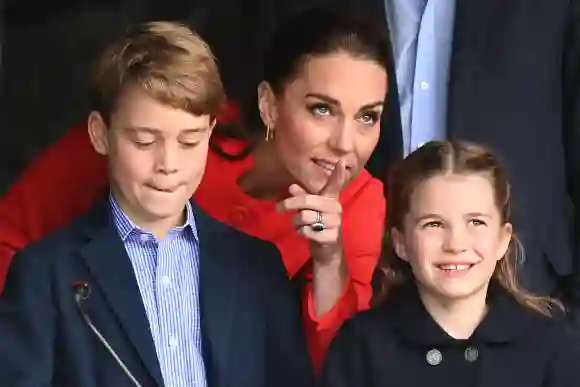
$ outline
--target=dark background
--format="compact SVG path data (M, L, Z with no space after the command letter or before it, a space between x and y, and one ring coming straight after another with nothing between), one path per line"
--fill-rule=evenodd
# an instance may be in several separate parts
M121 33L128 24L148 20L180 20L200 33L211 45L218 59L228 94L233 99L238 100L252 93L258 76L261 48L278 15L287 12L300 1L248 0L126 0L119 1L103 0L57 1L4 0L3 8L4 24L4 36L2 40L1 117L2 138L0 142L0 194L4 192L14 178L39 151L59 138L72 126L84 120L88 111L87 87L90 64L103 46Z

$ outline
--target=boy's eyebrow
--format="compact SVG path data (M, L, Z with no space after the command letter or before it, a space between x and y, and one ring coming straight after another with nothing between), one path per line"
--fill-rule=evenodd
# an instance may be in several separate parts
M135 132L145 132L153 134L157 134L163 131L160 130L160 129L143 126L130 126L125 128L127 129L127 130ZM180 131L182 133L197 133L206 131L209 128L205 127L199 127L195 128L185 128Z
M482 217L491 218L491 216L485 213L479 212L472 212L467 214L468 217Z

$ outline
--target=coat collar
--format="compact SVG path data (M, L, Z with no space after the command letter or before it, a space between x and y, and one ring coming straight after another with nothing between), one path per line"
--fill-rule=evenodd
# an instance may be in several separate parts
M412 344L420 346L442 346L454 344L465 340L457 340L448 335L435 321L427 311L420 299L417 288L414 284L405 284L395 289L383 306L385 312L388 316L393 328L402 339ZM479 343L506 343L518 339L523 333L530 322L536 317L534 312L526 308L513 299L499 284L492 282L488 292L488 301L489 309L488 313L470 338L464 341Z

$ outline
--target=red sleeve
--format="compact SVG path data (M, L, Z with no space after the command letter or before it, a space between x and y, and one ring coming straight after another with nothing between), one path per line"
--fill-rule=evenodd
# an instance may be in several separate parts
M344 209L343 228L344 253L349 272L349 276L342 296L335 306L323 316L316 318L314 311L314 306L312 282L307 283L303 300L303 313L305 321L306 332L312 359L316 370L320 369L328 347L343 322L358 312L367 309L372 295L371 281L381 250L385 220L386 204L383 194L383 185L377 180L371 179L369 183L356 195Z
M102 190L107 185L106 160L93 150L88 135L86 126L78 126L71 130L55 144L40 154L26 169L7 193L0 200L0 290L2 287L7 268L14 252L24 247L29 243L66 224L87 210L96 197L101 194Z

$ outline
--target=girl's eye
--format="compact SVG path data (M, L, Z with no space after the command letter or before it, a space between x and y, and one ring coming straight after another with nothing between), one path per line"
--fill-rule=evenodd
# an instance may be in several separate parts
M441 221L431 221L426 223L423 226L423 228L439 228L443 226Z

